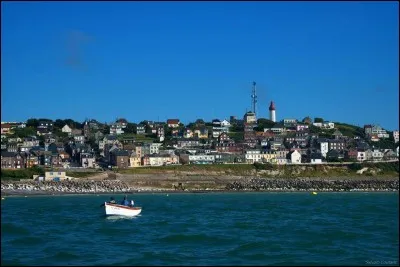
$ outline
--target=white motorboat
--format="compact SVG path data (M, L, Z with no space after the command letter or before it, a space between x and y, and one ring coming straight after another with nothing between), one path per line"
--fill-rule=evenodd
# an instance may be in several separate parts
M116 204L109 203L105 202L104 207L105 205L105 212L107 216L115 215L120 216L126 216L130 217L135 216L141 213L142 208L140 207L132 207Z

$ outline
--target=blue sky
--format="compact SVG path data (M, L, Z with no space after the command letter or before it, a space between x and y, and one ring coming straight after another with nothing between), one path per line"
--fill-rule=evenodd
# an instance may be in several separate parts
M180 119L185 123L201 118L206 120L229 118L230 114L240 117L251 108L251 86L253 81L257 81L258 99L258 117L268 117L268 106L272 99L276 104L277 119L314 117L360 125L375 123L390 130L399 129L399 23L397 2L155 2L50 2L22 3L2 2L1 101L1 121L19 121L34 117L72 119L82 121L86 118L95 118L102 122L109 122L123 116L130 121Z

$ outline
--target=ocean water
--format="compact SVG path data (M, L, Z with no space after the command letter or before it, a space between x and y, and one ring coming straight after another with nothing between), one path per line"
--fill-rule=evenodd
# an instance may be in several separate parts
M109 200L111 195L99 195L5 197L1 202L1 265L199 265L386 265L399 265L399 196L397 192L387 193L367 193L363 192L329 193L322 192L317 195L306 193L165 193L128 195L128 199L135 199L135 205L143 207L141 215L131 218L106 217L100 203ZM122 199L123 195L113 195L118 199Z

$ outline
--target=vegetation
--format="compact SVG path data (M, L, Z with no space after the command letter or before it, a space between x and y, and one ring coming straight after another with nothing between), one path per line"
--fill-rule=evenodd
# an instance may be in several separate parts
M320 118L316 117L315 119L314 117L314 122L317 123L323 123L324 122L323 118Z
M352 138L356 136L363 138L365 138L364 129L360 127L344 123L335 122L335 128L336 128L345 136Z
M33 175L44 175L46 171L42 168L35 166L34 167L26 169L8 170L1 170L1 180L12 180L29 179L33 178Z

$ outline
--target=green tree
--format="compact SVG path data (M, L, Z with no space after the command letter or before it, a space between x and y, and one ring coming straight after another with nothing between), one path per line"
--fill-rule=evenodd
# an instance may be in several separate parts
M66 123L65 122L65 121L60 119L56 119L56 120L53 125L54 127L55 128L62 129L62 127L64 127Z
M39 121L37 119L33 118L29 119L28 119L26 123L27 128L28 127L32 127L37 128L39 125Z
M270 128L274 126L275 124L276 123L268 119L262 118L261 118L257 120L257 127L254 129L257 131L263 131L265 127L266 128Z
M315 119L314 117L314 122L317 123L323 123L324 122L323 118L320 118L316 117Z
M135 123L127 123L127 125L125 129L124 130L125 133L135 133L135 131L137 124Z
M301 121L306 124L311 124L312 123L312 119L308 116L306 117Z
M36 132L35 128L30 126L31 127L19 128L14 128L13 131L14 132L12 136L15 137L24 138L30 136L36 135Z

